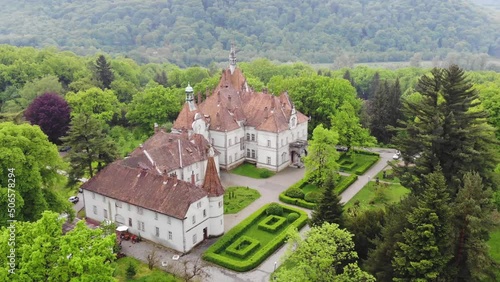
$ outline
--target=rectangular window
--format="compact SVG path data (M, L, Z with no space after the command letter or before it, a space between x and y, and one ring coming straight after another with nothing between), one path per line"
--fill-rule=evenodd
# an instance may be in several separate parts
M267 140L267 147L271 147L271 140Z
M199 174L197 172L196 177L196 181L199 181Z
M229 146L233 145L232 144L232 139L229 139Z
M271 157L267 157L267 164L271 164Z
M206 209L204 209L203 212L203 217L206 217Z
M196 244L197 242L197 234L194 234L193 237L193 244Z
M196 222L196 217L194 214L192 217L192 223L195 224Z
M250 135L248 132L246 135L246 140L249 141L250 141Z
M172 240L172 232L170 231L168 231L168 239L171 240Z
M256 155L255 150L251 150L252 154L252 158L255 159L256 157Z
M251 154L250 153L250 149L247 149L247 157L250 158Z
M243 139L245 138L241 137L240 140L240 150L244 150L244 143Z
M131 209L131 205L130 204L126 204L128 205L128 211L132 210Z
M218 204L219 208L223 207L222 206L222 201L219 201Z
M155 212L155 220L158 220L158 214L159 213Z
M137 213L141 215L143 214L143 208L139 207L137 207Z
M133 219L129 218L129 226L132 227L132 220Z
M169 217L167 217L167 224L169 224L170 226L171 222L171 218Z
M115 204L116 207L122 208L122 202L116 201Z
M104 217L106 220L108 218L108 214L106 209L103 209Z
M197 208L201 208L202 203L201 202L201 201L197 203Z
M155 227L155 234L158 238L160 236L159 233L159 227Z
M93 191L92 195L92 199L95 199L95 193Z
M144 222L138 220L138 228L137 226L138 230L140 230L145 231L145 227Z
M106 200L106 198L103 194L102 199L104 203Z
M93 208L93 212L96 216L97 214L97 208L94 204Z
M211 144L214 145L214 138L211 138Z
M251 141L255 141L255 134L251 134Z

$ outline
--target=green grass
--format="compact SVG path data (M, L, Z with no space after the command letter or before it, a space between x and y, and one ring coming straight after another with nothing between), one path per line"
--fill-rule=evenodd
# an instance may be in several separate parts
M246 163L244 163L232 170L231 169L231 173L258 179L267 178L268 178L274 175L276 173L269 170L262 168L256 168L256 166L252 164Z
M384 185L382 182L378 187L374 181L371 181L360 190L344 207L347 209L354 206L354 202L355 203L359 201L359 206L361 210L373 209L378 208L384 208L386 203L392 203L399 202L401 199L403 197L409 193L409 189L404 187L399 184L394 184ZM381 192L377 192L377 189L382 189Z
M128 281L157 282L172 282L183 281L171 274L155 268L151 271L146 264L134 258L130 257L125 257L120 259L119 259L114 263L116 266L115 271L113 275L117 281L122 282ZM136 275L131 279L126 278L126 270L129 264L130 263L136 266Z
M225 192L224 197L224 214L233 214L237 213L249 205L261 196L257 190L246 187L228 187Z
M307 183L301 188L305 195L313 191L317 191L322 193L324 191L315 185L310 183ZM336 184L338 184L342 182L345 178L347 178L348 177L344 176L339 175L337 178Z
M488 244L490 248L490 254L493 259L498 263L500 263L500 227L497 227L497 229L490 233L490 239L488 242ZM500 269L496 269L495 272L497 277L497 281L500 281Z
M372 164L376 162L380 159L380 157L376 155L368 155L359 153L351 155L348 155L344 153L342 153L340 157L338 162L340 166L341 171L349 173L355 173L358 168L366 164L367 163L372 163ZM343 167L342 163L346 163ZM349 165L351 163L354 165Z
M394 173L393 169L387 169L385 168L376 175L375 180L377 176L378 177L380 181L388 182L393 183L400 183L400 181L398 177L394 177L393 179L383 178L383 172L384 170L386 171L386 175L390 175Z
M78 218L83 219L86 217L85 209L83 207L79 212L78 210L77 216Z

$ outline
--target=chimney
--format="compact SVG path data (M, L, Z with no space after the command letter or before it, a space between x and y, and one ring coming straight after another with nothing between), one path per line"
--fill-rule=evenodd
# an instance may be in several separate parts
M163 184L166 184L168 180L168 175L166 169L164 169L162 174L163 180Z
M159 127L157 123L154 123L154 131L156 134L159 130Z
M201 105L201 92L198 92L198 98L197 96L198 100L197 102L199 106L200 103Z

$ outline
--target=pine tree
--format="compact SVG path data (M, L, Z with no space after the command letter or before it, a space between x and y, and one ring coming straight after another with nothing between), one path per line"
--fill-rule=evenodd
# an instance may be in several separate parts
M388 124L389 105L389 97L390 87L388 82L384 81L381 85L377 87L378 89L374 94L369 101L368 111L370 117L369 126L371 135L375 137L378 141L383 143L387 143L387 131L386 127Z
M65 142L64 144L72 148L68 154L71 166L70 165L69 178L73 182L85 175L85 171L91 177L107 164L115 160L118 155L116 144L111 140L103 129L103 122L86 115L82 114L74 117L70 125L70 129L67 136L60 138ZM92 163L97 162L97 167L95 170Z
M418 198L416 206L406 217L409 227L402 232L402 240L397 245L392 263L395 273L393 281L428 281L445 280L446 268L452 257L453 257L450 238L452 233L451 217L452 213L449 203L449 196L447 187L443 176L440 172L436 172L426 177L428 184L424 192Z
M463 71L456 66L452 66L448 69L433 69L430 75L425 75L419 81L416 87L422 98L417 101L407 99L403 104L403 110L406 116L415 117L401 123L398 129L399 133L394 142L401 152L405 161L415 163L415 166L394 167L399 175L404 186L416 191L423 187L424 179L419 176L432 173L440 166L449 188L451 199L455 197L463 175L469 171L477 171L486 182L491 186L493 168L498 162L498 153L495 149L496 140L493 129L486 122L485 118L486 114L479 106L480 101L476 92L467 80ZM420 158L414 158L415 154L420 154Z
M165 71L161 71L160 73L156 73L154 80L154 81L163 86L166 88L168 87L168 79Z
M488 233L494 225L491 216L494 206L491 201L492 195L491 189L487 189L483 186L481 176L477 173L465 173L463 180L463 188L459 190L455 203L453 207L455 222L455 256L451 266L456 267L458 274L456 278L460 281L486 281L489 277L493 282L495 279L495 274L490 270L499 269L500 265L492 260L489 254L489 249L487 242L489 238Z
M328 176L326 180L321 184L321 188L324 190L323 195L321 201L313 212L312 217L310 223L311 226L321 226L324 222L333 223L337 223L341 227L343 227L343 219L342 215L343 211L343 204L340 203L340 199L339 195L334 192L335 181L333 176Z
M379 89L380 85L380 76L378 72L376 72L373 77L370 83L369 88L367 92L364 97L362 97L363 99L368 100L372 98Z
M112 83L114 79L114 75L111 69L111 67L104 56L105 55L99 55L95 65L96 74L95 74L97 79L101 85L101 89L110 89L111 83Z

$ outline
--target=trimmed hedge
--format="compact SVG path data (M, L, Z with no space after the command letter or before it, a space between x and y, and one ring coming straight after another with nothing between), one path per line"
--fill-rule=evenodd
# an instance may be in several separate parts
M359 167L355 170L355 174L360 175L364 174L366 171L376 163L379 161L380 157L377 158L377 159L372 162L368 162Z
M348 187L358 179L358 175L354 174L352 174L342 180L334 189L335 192L339 195L345 191Z
M296 220L298 217L299 219L299 214L295 213L292 213L288 214L287 218L288 222L292 222Z
M269 215L274 215L281 216L283 213L283 207L277 203L272 203L267 207L266 212L266 214Z
M266 205L251 215L229 231L214 244L207 249L203 255L203 259L217 264L224 267L237 271L242 272L250 270L256 267L281 246L283 245L287 237L287 230L290 228L296 228L300 230L308 222L308 215L303 211L293 208L287 206L282 208L289 213L296 213L300 215L300 217L280 232L270 241L266 244L262 246L245 260L243 261L239 261L231 259L220 254L223 250L229 246L233 240L247 229L259 219L266 210L269 205Z
M285 191L285 194L289 197L299 199L304 199L305 194L304 193L300 188L292 187Z
M289 197L285 195L285 192L281 192L279 196L279 200L285 203L301 207L309 209L313 209L317 206L315 205L317 204L308 202L302 199L297 199Z
M241 237L228 247L226 248L226 252L230 254L243 259L246 257L253 251L260 246L260 242L259 241L247 236L241 236ZM238 248L244 241L250 242L250 244L244 248L242 249L238 249Z
M258 225L258 229L259 229L272 233L276 233L276 231L280 229L285 223L287 218L283 217L274 215L269 215L268 217L261 221ZM269 222L275 220L277 221L269 225Z
M305 197L304 200L313 203L319 203L321 201L323 194L321 192L317 191L312 191L305 195Z

